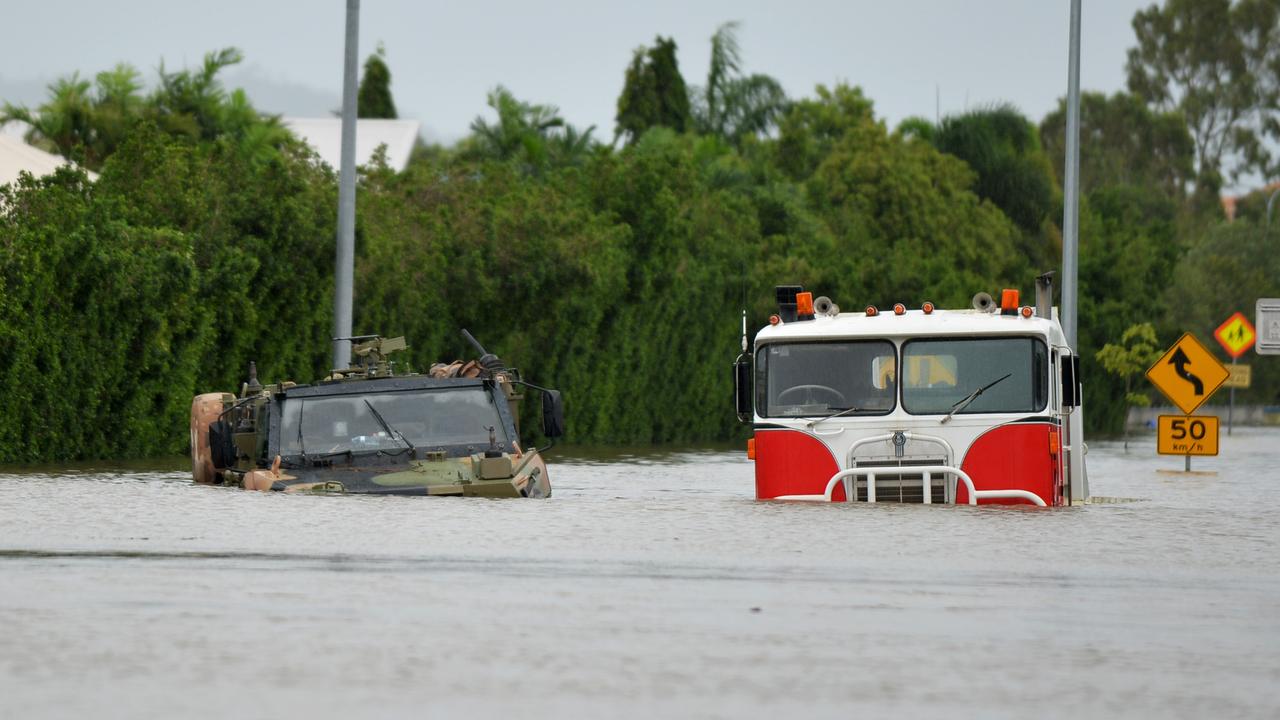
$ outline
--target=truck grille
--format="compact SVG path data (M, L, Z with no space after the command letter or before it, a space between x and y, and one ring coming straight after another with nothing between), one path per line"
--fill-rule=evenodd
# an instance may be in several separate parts
M923 504L923 474L919 472L893 472L898 468L906 469L915 466L943 465L947 463L943 458L894 458L884 459L879 458L854 461L854 468L876 468L876 499L878 503L890 502ZM930 481L931 502L940 504L945 502L948 477L941 473L933 473ZM856 501L867 501L867 477L858 475L855 484Z

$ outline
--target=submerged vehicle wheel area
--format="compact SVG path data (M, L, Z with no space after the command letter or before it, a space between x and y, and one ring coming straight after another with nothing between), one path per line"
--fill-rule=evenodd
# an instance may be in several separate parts
M553 439L563 435L563 408L559 392L525 382L518 372L481 348L481 360L434 365L427 374L397 373L387 355L407 347L403 338L368 337L352 348L359 362L309 386L290 382L261 386L253 362L240 394L208 393L193 397L191 413L192 474L195 482L266 491L363 494L549 498L551 488L543 450L522 445L518 420L519 406L527 389L542 394L543 435Z
M779 309L749 347L744 318L743 347L734 369L737 414L755 430L747 451L754 462L757 499L936 504L1020 504L1057 507L1087 500L1079 367L1052 306L1051 273L1037 278L1037 305L1021 306L1018 290L1004 290L998 306L987 293L976 294L971 309L945 310L924 301L917 310L898 303L890 314L869 306L862 312L844 313L826 297L815 299L798 285L776 287Z

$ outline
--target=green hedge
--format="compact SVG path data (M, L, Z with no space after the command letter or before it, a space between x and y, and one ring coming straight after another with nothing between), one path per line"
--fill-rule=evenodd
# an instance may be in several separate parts
M840 87L795 105L775 139L751 140L737 150L716 139L655 128L622 150L601 149L561 164L534 165L449 152L425 154L404 173L367 167L358 189L355 332L408 336L411 368L473 354L458 333L464 326L533 381L564 390L570 441L585 443L695 442L739 438L744 432L732 415L729 364L739 350L740 315L745 306L753 331L772 313L772 286L796 281L849 309L900 302L965 306L973 292L1015 285L1030 295L1034 268L1024 248L1028 236L974 190L976 173L924 140L886 131L857 91ZM263 381L315 379L327 370L330 348L336 185L332 172L294 142L266 154L227 138L195 142L141 124L106 161L97 183L67 169L40 180L26 178L0 194L0 462L143 456L186 451L189 398L196 392L237 389L252 358ZM1110 337L1111 302L1127 307L1126 322L1157 311L1148 288L1167 279L1179 251L1168 222L1123 195L1091 197L1083 227L1082 290L1096 300L1080 319L1086 354ZM536 427L534 402L522 421Z
M297 148L269 162L252 162L227 144L191 145L144 126L110 157L97 183L68 168L38 180L27 176L0 191L0 428L0 462L144 456L185 451L190 397L197 391L235 388L244 376L245 361L257 357L266 376L312 376L323 367L331 319L333 179Z

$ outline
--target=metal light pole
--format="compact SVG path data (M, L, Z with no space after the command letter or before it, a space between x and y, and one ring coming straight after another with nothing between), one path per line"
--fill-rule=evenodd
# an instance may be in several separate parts
M1062 322L1068 345L1077 352L1077 283L1079 191L1079 88L1081 0L1072 0L1071 7L1069 63L1069 83L1067 103L1066 156L1064 166L1064 192L1062 310Z
M1064 166L1064 202L1061 319L1067 343L1073 354L1078 355L1077 328L1078 206L1079 180L1079 89L1081 0L1072 0L1070 26L1066 142L1066 154ZM1084 435L1082 414L1077 407L1067 418L1065 441L1068 477L1072 504L1083 503L1088 497L1088 483L1084 465Z
M355 209L355 149L359 0L347 0L341 151L336 254L332 368L340 369L349 367L352 329L353 268Z

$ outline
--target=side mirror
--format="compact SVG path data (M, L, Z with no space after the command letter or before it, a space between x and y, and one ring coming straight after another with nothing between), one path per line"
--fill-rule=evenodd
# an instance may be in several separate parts
M1063 408L1080 406L1081 399L1080 357L1075 355L1063 358L1061 378L1061 395Z
M549 438L558 438L564 435L565 428L563 404L561 393L556 390L545 390L542 394L542 430L544 435Z
M752 416L752 368L750 358L741 357L733 364L735 397L735 408L738 419L742 422L748 422Z

